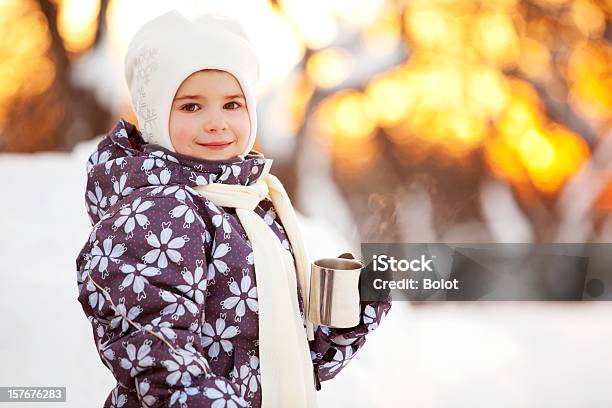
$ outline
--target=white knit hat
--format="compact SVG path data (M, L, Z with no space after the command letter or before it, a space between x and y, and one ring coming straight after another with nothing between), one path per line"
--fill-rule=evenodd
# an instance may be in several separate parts
M205 69L223 70L233 75L239 83L245 96L250 122L249 142L242 156L248 154L254 145L257 128L256 101L256 88L259 77L259 64L255 53L245 32L239 22L226 16L215 13L200 15L190 20L174 9L146 23L137 31L129 45L125 60L125 78L131 94L133 108L136 114L143 137L148 143L156 143L176 153L169 136L169 117L173 99L182 82L193 73Z

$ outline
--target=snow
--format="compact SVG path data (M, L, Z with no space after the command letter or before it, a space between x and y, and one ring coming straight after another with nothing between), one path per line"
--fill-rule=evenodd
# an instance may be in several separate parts
M612 306L607 303L526 303L432 304L416 307L396 301L387 318L377 331L369 335L366 345L334 380L323 383L319 394L320 406L380 407L465 407L484 406L507 407L541 407L609 406L612 402L612 390L608 383L612 375ZM0 155L3 192L0 202L0 230L4 235L0 249L0 300L3 328L0 338L0 383L4 386L67 386L67 407L101 406L114 382L112 376L97 357L90 327L76 299L75 259L91 230L82 199L86 180L85 163L97 140L79 144L73 154L51 153L28 155ZM349 243L325 221L302 218L311 257L332 256L345 251ZM14 403L13 407L31 405Z

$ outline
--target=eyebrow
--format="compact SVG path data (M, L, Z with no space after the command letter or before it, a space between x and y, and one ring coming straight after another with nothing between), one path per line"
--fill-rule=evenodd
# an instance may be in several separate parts
M187 99L197 99L195 100L205 99L200 95L183 95L178 97L177 97L173 100L177 101ZM235 95L227 95L224 97L226 100L237 99L245 99L243 95L237 94L233 94Z

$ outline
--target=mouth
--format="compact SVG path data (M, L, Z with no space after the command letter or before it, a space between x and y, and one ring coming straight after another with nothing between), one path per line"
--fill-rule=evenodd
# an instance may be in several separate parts
M227 141L212 141L214 142L202 143L196 143L200 146L204 147L208 149L217 150L221 150L226 148L230 146L233 142L234 141L225 142Z

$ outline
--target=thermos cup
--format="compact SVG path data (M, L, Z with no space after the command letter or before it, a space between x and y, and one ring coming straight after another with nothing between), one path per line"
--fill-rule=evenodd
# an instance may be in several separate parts
M325 258L314 261L311 266L310 292L308 318L311 323L334 328L350 328L358 325L360 320L359 278L363 265L350 254L346 253L336 258Z

